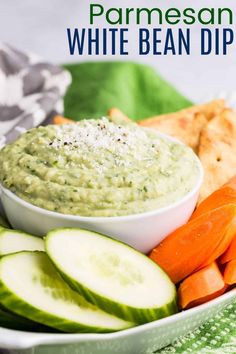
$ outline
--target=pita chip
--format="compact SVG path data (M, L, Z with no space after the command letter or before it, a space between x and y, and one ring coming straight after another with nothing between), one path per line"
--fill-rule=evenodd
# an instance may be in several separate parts
M222 112L225 107L225 103L224 100L216 100L207 104L195 106L182 110L178 112L158 116L139 122L140 125L156 129L164 133L174 137L178 139L195 150L196 152L198 148L200 135L202 130L211 119Z
M222 113L214 118L206 125L201 134L198 154L203 166L205 173L204 181L201 189L199 202L204 199L213 192L225 183L236 174L236 113L229 109L225 109Z

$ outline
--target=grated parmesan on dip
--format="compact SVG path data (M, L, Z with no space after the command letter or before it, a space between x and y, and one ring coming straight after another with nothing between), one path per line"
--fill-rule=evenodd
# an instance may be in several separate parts
M143 128L131 123L123 125L114 123L104 118L97 120L84 120L75 124L56 126L51 125L44 127L35 128L25 133L15 142L3 148L0 152L0 182L7 188L23 199L37 206L60 213L84 216L117 216L135 214L152 210L166 206L178 200L192 190L196 183L199 175L199 171L196 157L190 148L159 136L155 131Z

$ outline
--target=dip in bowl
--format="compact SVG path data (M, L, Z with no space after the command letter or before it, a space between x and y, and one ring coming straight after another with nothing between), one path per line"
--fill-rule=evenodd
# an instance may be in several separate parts
M195 206L203 174L200 162L191 149L176 141L153 130L140 127L133 123L123 125L110 122L105 118L98 120L85 120L73 125L51 126L35 128L22 135L17 141L3 148L0 153L0 180L3 187L3 194L2 198L6 213L13 226L29 232L42 235L51 228L66 226L83 227L104 233L130 244L143 252L147 252L159 242L170 232L188 220ZM21 211L13 210L12 204L21 206ZM30 213L26 219L26 208ZM164 225L164 215L168 215ZM7 205L11 198L11 206Z

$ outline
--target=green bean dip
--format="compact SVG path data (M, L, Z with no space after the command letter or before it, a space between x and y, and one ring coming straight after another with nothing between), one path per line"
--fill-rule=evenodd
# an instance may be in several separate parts
M109 217L141 213L167 206L179 200L195 187L199 176L199 168L196 156L190 148L161 136L154 130L143 128L133 123L123 125L114 123L105 118L97 120L84 120L77 123L58 126L52 125L32 129L21 135L18 140L4 147L0 152L0 181L4 187L10 190L25 201L42 208L65 214L84 216Z

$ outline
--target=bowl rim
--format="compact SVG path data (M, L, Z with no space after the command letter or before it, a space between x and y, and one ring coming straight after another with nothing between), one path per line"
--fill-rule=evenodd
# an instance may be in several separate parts
M140 213L118 216L95 217L93 216L85 216L66 214L61 213L49 210L39 207L24 200L8 189L6 188L0 183L0 197L1 195L1 191L18 204L20 204L24 207L32 210L42 215L51 217L84 222L102 223L105 222L128 221L136 220L142 218L150 217L154 215L159 215L172 210L180 206L192 197L197 193L198 193L202 184L204 176L204 170L201 162L199 158L193 150L195 160L197 162L199 173L198 178L196 184L192 190L191 190L180 199L164 207ZM157 135L166 139L177 143L181 145L185 145L182 142L175 138L161 132L155 131ZM144 128L147 130L154 130L149 128Z

